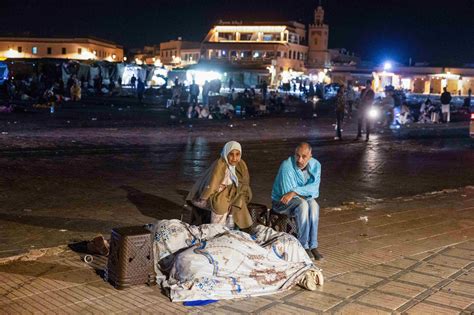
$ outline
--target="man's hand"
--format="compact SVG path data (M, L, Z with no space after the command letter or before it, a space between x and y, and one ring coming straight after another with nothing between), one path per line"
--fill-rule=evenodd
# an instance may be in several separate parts
M290 202L293 197L294 197L298 195L294 192L292 191L290 192L289 192L282 196L281 200L280 198L280 202L281 202L286 205Z

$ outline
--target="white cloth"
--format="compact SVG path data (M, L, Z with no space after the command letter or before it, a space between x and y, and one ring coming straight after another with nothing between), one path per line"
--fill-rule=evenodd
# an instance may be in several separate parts
M230 168L226 169L225 175L223 180L221 184L221 185L225 187L222 187L225 189L227 186L232 184L232 175L230 169L228 169ZM224 190L222 189L218 189L221 191Z
M230 141L225 144L221 154L222 158L226 161L228 169L230 170L230 175L232 182L234 182L237 187L239 186L238 179L236 174L236 170L235 166L230 165L227 157L229 153L233 150L238 150L242 155L242 149L240 143L239 143L235 141Z

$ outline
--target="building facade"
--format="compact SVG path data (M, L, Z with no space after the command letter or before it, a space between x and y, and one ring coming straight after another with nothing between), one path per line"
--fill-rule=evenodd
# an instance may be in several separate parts
M397 89L401 89L421 94L440 94L445 87L452 95L467 95L469 91L474 89L474 68L458 68L436 67L419 67L397 66L390 69L383 69L383 67L376 68L373 72L374 82L374 88L378 91L383 91L386 86L392 86Z
M69 59L76 60L93 60L115 62L123 62L123 48L115 43L103 40L92 38L43 38L21 37L0 37L0 58L5 59L18 59L41 58Z
M356 86L363 86L366 79L371 79L373 83L373 87L376 92L384 92L387 86L418 94L440 94L445 86L452 95L468 95L469 91L474 91L474 68L462 67L450 68L446 67L412 66L394 65L389 69L383 66L376 66L370 65L365 67L362 65L344 66L333 66L330 75L331 82L347 85L349 82Z
M298 71L304 71L308 48L306 45L306 31L304 25L296 22L280 23L275 22L261 23L225 22L222 21L210 30L203 42L201 48L201 54L203 60L235 64L238 65L248 65L259 66L263 69L273 66L278 72L291 70Z
M177 40L173 40L166 42L160 43L160 53L158 57L160 61L163 65L176 66L184 66L192 64L199 62L201 51L201 43L197 42L188 41L184 41L180 38Z

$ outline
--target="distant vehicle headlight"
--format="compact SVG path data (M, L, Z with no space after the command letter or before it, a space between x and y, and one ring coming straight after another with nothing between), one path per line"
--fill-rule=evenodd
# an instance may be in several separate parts
M375 119L379 117L380 113L379 109L374 107L371 107L368 112L368 117L371 119Z

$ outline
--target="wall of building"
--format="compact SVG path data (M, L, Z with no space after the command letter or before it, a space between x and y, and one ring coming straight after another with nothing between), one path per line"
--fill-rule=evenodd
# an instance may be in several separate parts
M337 83L346 84L362 71L365 73L371 73L370 76L373 80L373 85L376 92L383 92L387 85L391 85L397 89L402 89L410 91L414 93L431 94L440 94L445 86L452 95L468 95L469 89L474 90L474 68L454 68L432 67L396 67L389 72L384 71L380 68L366 69L359 69L355 66L351 67L334 67L331 73L332 81Z
M180 53L181 63L181 65L188 65L197 63L200 59L200 48L196 49L182 49Z
M0 38L0 57L7 58L54 58L65 59L88 60L105 60L113 62L122 62L123 58L123 49L118 46L94 40L80 39L27 39L22 39Z
M196 57L199 61L200 53L200 43L196 42L192 42L179 40L173 40L166 42L160 43L160 55L159 57L162 63L166 65L183 65L182 61L186 59L185 64L192 63L196 62Z

